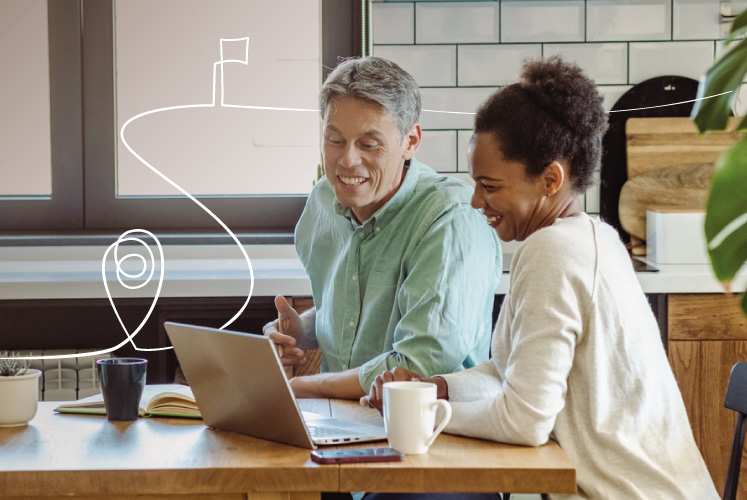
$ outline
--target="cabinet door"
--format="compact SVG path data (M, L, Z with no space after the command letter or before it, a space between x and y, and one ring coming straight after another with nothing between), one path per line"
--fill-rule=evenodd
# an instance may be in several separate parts
M692 295L670 295L668 302L669 359L683 397L695 438L718 491L723 491L736 416L734 411L724 408L723 403L731 368L737 361L747 361L747 320L739 309L736 296L724 294L696 294ZM740 486L738 498L747 500L747 458L743 458Z

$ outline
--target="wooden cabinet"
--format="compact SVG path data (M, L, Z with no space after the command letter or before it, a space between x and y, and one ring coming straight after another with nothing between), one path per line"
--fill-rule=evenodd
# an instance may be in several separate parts
M695 438L718 491L723 491L736 416L736 412L722 407L731 369L737 361L747 361L747 319L739 307L738 296L727 294L674 294L668 296L668 356L683 397ZM740 487L738 498L747 500L747 458L743 457Z

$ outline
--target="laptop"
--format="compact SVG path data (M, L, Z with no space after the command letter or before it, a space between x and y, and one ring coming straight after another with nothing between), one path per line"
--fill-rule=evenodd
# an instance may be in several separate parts
M205 424L214 428L316 450L317 445L333 445L387 439L384 427L343 420L300 411L272 341L266 336L170 322L165 322L165 328L187 381L191 388Z

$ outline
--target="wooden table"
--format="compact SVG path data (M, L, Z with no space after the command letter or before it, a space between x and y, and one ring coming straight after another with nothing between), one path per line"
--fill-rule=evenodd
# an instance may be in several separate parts
M308 450L208 428L200 420L144 418L128 423L107 421L104 417L54 414L55 402L41 402L36 416L26 427L0 428L0 498L42 498L46 500L69 498L112 498L130 500L152 497L161 500L207 500L274 499L303 500L319 499L321 491L464 491L562 493L575 492L575 470L560 448L554 443L535 448L513 446L447 435L439 436L427 455L406 457L405 462L322 466L310 461ZM337 416L353 416L372 422L380 421L379 414L350 402L318 400L301 400L302 409ZM356 446L385 446L384 442Z

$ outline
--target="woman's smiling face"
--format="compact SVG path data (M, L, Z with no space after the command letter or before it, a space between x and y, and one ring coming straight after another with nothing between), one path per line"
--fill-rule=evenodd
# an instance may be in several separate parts
M413 157L420 141L420 127L416 123L402 141L394 117L386 110L374 104L363 100L350 98L337 98L329 106L324 116L323 127L323 146L325 173L341 204L352 209L359 222L365 221L391 198L399 188L405 175L404 161Z
M494 228L500 239L507 242L514 240L522 241L535 231L546 224L546 203L548 188L545 180L541 174L535 180L527 177L523 163L506 160L500 148L497 138L492 133L478 133L473 136L468 150L469 168L470 173L475 182L475 188L471 203L473 207L482 211L486 217L489 225Z

